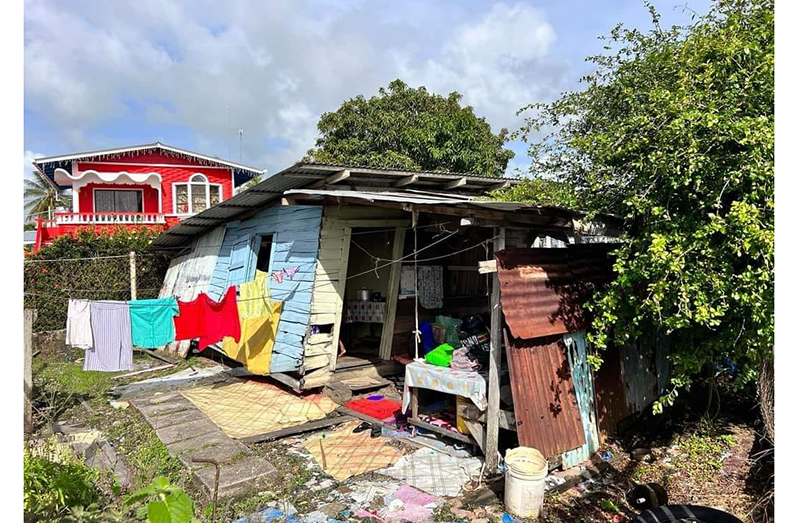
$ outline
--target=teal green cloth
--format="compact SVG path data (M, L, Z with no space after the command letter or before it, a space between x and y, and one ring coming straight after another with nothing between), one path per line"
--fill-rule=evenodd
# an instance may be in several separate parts
M129 305L133 345L145 348L154 348L161 347L175 340L174 316L180 314L176 298L164 298L162 299L150 299L129 301Z
M424 357L427 362L431 364L445 367L449 366L453 358L454 348L448 344L442 344L426 354Z

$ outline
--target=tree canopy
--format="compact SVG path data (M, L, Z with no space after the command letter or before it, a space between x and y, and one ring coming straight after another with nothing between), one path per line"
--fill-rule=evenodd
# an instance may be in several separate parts
M445 98L427 91L424 87L412 88L397 79L390 83L387 89L380 87L378 95L367 99L360 95L343 103L338 110L323 114L318 124L320 135L316 142L316 147L308 151L305 161L334 164L346 164L368 167L470 173L501 176L515 153L503 147L508 139L508 131L504 128L496 136L484 118L477 117L470 106L461 107L461 94L454 92Z
M773 356L774 328L774 0L715 0L709 13L685 27L661 28L657 12L649 4L654 26L648 33L617 26L606 40L606 54L587 58L596 65L596 72L583 79L584 89L563 94L556 102L523 108L530 113L517 137L528 140L534 133L550 131L529 147L532 175L550 177L574 189L581 206L593 211L610 211L624 216L627 234L617 252L614 283L595 298L592 340L599 349L658 331L670 334L675 372L670 393L654 406L657 411L673 401L680 386L688 385L692 376L725 357L739 365L738 385L754 377L760 361Z

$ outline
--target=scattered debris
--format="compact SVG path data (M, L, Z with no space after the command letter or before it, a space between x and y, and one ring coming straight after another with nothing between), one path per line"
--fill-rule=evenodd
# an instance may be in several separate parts
M437 496L455 496L459 494L466 482L479 479L483 465L483 461L477 457L465 458L459 458L428 449L419 449L413 453L403 456L393 466L377 471L381 474L401 480L416 488Z

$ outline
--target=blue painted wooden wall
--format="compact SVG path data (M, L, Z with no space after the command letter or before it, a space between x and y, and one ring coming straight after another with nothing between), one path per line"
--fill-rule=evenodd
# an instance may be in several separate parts
M257 257L262 235L273 235L269 273L293 267L300 267L293 280L286 278L279 284L269 277L268 284L272 299L284 302L269 372L285 372L297 370L302 365L304 349L303 343L308 327L311 301L319 243L319 238L322 210L321 206L277 206L266 209L251 219L228 223L223 242L208 289L208 294L217 301L230 285L237 285L254 279Z
M562 462L563 469L575 466L589 459L598 449L600 445L597 420L595 415L594 400L594 383L592 373L587 360L587 348L585 336L585 331L577 331L563 336L574 385L585 437L586 443L579 448L563 453Z

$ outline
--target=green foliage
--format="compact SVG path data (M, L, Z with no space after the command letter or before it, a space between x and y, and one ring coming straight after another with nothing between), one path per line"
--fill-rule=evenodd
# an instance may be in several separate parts
M531 178L525 178L522 182L507 189L493 191L490 195L490 199L498 201L510 201L531 203L541 205L561 206L571 209L580 208L580 198L573 186L567 182L554 178L546 178L538 176Z
M23 504L26 517L41 521L55 521L66 515L72 506L88 506L99 500L101 494L95 485L100 475L97 471L75 460L64 459L60 462L53 461L44 456L33 454L27 447L24 451Z
M716 0L709 14L686 27L661 28L657 12L649 5L655 27L647 34L618 25L607 40L607 54L589 58L598 70L584 79L584 90L566 93L552 104L537 104L524 108L533 112L517 135L527 139L533 132L555 129L529 148L533 174L551 176L571 185L588 211L612 211L625 218L627 237L617 251L616 279L592 304L595 317L591 339L598 348L662 331L671 334L675 369L674 390L663 402L668 405L675 397L675 390L690 384L690 378L713 362L727 356L741 367L738 385L755 377L759 362L773 353L774 319L774 13L772 0Z
M115 228L89 228L80 230L73 236L67 235L56 238L51 245L28 257L24 269L25 307L37 309L37 319L34 325L34 331L41 331L61 329L65 327L68 298L120 300L130 299L130 267L128 255L131 250L137 252L137 295L139 299L156 297L169 263L165 256L145 253L144 249L160 234L161 230L141 227L131 231L120 226ZM85 258L77 261L63 261L77 258ZM116 258L99 258L107 256L120 256ZM53 260L46 262L40 262L35 260Z
M508 130L502 129L498 135L492 134L489 123L475 115L472 108L460 106L461 95L455 92L446 97L429 93L423 86L415 89L397 79L379 90L379 95L367 99L361 95L347 101L336 111L323 114L318 124L320 135L315 148L308 151L305 161L334 164L345 164L369 167L411 170L443 171L501 176L515 153L503 147L508 138Z
M24 209L27 210L27 216L31 218L39 217L39 215L58 208L72 209L72 197L66 194L65 190L58 189L56 185L37 171L34 171L34 180L25 179L23 197L25 202Z
M132 507L145 500L149 500L143 511L146 515L148 523L190 523L200 521L194 517L194 504L190 497L177 486L170 484L167 478L160 476L154 479L149 485L131 494L125 501L125 506Z
M83 371L82 365L73 363L51 361L37 373L36 380L40 380L42 388L58 388L61 392L83 396L89 395L100 396L104 395L114 384L110 374L97 371Z

